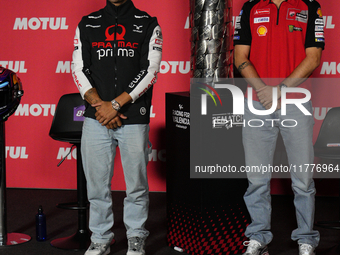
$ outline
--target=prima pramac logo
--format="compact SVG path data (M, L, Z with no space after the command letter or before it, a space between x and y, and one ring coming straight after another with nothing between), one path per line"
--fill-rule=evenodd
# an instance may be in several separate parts
M126 33L126 30L124 26L119 24L118 26L120 29L121 30L120 33L116 32L115 30L116 25L109 26L105 31L106 41L114 41L115 39L118 40L124 40L124 37ZM111 34L110 32L111 30ZM116 35L116 39L115 37Z
M113 25L106 28L105 33L105 42L92 42L92 48L95 49L98 55L98 60L102 60L104 58L108 58L117 56L122 57L133 58L135 55L135 51L138 47L139 43L137 42L125 41L126 28L122 25L118 24L117 26ZM114 51L114 47L117 47L117 55L115 55Z

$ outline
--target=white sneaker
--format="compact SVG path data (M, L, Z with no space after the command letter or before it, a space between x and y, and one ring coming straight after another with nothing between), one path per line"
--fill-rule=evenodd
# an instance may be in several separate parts
M268 247L266 245L264 246L260 245L262 244L255 240L251 240L243 243L243 245L248 247L246 251L243 255L269 255L268 251Z
M113 237L108 241L110 242L104 243L96 243L92 242L87 250L84 255L108 255L110 252L110 246L113 239Z
M299 255L315 255L315 248L312 246L308 244L299 244Z
M126 255L145 255L145 238L139 237L130 237L132 238L128 238L128 250Z

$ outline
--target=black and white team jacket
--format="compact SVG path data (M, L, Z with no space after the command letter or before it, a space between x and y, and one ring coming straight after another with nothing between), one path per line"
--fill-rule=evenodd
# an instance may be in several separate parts
M162 54L162 47L163 41L161 29L155 17L152 17L145 12L138 10L130 0L117 7L107 0L106 6L98 11L83 17L76 30L74 41L74 47L72 66L72 72L73 78L82 96L84 96L85 92L92 87L96 88L101 99L105 101L111 101L125 91L132 97L133 102L122 107L123 108L119 111L129 118L122 120L124 124L145 124L149 123L152 92L152 88L157 79L157 74L159 71ZM84 116L94 118L96 110L86 102L86 110Z

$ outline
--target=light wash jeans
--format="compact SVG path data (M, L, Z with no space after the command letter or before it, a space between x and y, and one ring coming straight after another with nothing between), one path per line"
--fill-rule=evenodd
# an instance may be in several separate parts
M89 227L92 232L91 241L97 243L106 243L114 235L111 230L114 223L114 216L112 210L111 185L111 180L113 176L114 160L116 153L116 147L119 146L126 186L126 197L124 200L124 214L123 219L127 232L127 237L147 237L149 233L145 228L145 223L148 217L149 203L149 191L146 168L148 161L148 155L151 149L148 147L149 143L149 124L125 125L116 129L108 129L96 120L89 118L85 118L83 129L81 144L81 150L84 170L87 182L87 189L88 199L90 203Z
M261 119L265 124L261 127L251 127L247 125L243 128L243 143L245 151L245 160L247 166L272 165L277 137L280 130L288 157L289 164L297 166L307 164L312 164L314 160L314 153L312 140L314 120L312 116L305 116L295 105L287 104L287 113L285 116L281 115L281 110L276 111L270 115L262 116L251 114L246 98L245 103L245 113L244 118L247 122L252 119ZM249 186L244 196L244 200L251 217L251 223L247 228L245 234L249 239L254 239L258 241L263 245L270 243L273 237L271 230L271 204L270 185L271 173L247 173ZM315 205L315 186L312 177L313 173L309 172L301 171L291 172L292 187L294 194L294 203L296 212L297 228L292 232L291 239L300 243L306 243L315 247L318 245L320 237L318 231L313 230ZM285 120L294 119L299 123L294 127L285 127L280 123ZM303 105L311 114L313 114L311 100ZM261 110L265 109L260 102L253 101L254 108ZM294 126L295 122L285 121L284 125ZM280 119L274 122L274 127L272 127L272 121L266 121L266 119ZM254 125L259 125L259 122L253 122Z

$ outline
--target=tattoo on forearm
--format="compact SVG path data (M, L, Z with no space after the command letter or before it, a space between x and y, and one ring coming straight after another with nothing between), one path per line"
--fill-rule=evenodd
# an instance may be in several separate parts
M246 61L244 62L237 67L239 68L237 68L239 72L240 72L248 66L253 64L250 63L252 62Z
M89 89L85 94L84 97L87 102L91 104L94 104L98 102L98 100L94 97L93 97L95 93L94 89L93 88Z

